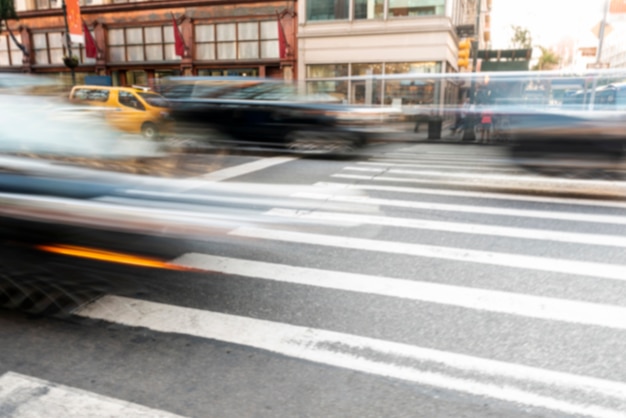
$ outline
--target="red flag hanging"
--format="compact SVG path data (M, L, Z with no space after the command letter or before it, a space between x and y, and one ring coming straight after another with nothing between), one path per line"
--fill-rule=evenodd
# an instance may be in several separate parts
M175 44L175 54L178 56L183 57L184 55L185 50L185 46L183 38L177 23L176 20L172 14L172 17L173 25Z
M83 30L85 41L85 56L88 58L97 58L97 48L96 43L87 26L85 22L83 22Z
M280 16L277 11L278 36L279 46L279 57L282 59L286 58L286 54L287 44L285 32L280 19Z

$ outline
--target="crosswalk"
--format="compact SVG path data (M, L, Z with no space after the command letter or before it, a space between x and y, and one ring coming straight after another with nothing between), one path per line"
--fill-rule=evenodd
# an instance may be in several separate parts
M233 276L248 284L271 283L296 294L305 290L326 312L313 320L314 307L299 305L297 300L283 300L284 318L250 307L250 315L215 310L197 301L188 304L174 297L155 300L108 294L73 311L74 316L163 334L178 334L235 345L326 366L477 397L486 402L504 402L542 416L625 417L626 405L626 373L620 360L626 347L626 203L614 198L626 195L626 183L542 178L518 171L495 154L467 156L453 152L421 153L421 146L409 146L391 153L373 156L366 161L348 162L305 191L291 193L292 198L311 202L309 208L276 206L259 215L279 221L271 228L246 226L230 229L228 236L243 243L247 249L223 254L197 250L183 253L168 262L195 270L194 281L230 280ZM68 405L104 405L108 408L124 408L124 416L175 416L143 407L11 372L0 377L0 405L12 398L18 386L32 391L55 387L47 396L28 399L30 407L43 410L61 399ZM258 170L271 170L284 164L297 164L296 158L267 160L207 176L208 182L225 181ZM372 299L387 308L384 319L415 317L415 325L388 324L379 328L357 325L359 317L374 324L378 311L368 309ZM324 292L334 292L355 307L325 306ZM558 344L587 338L583 353L573 352ZM356 212L338 211L332 203L346 203L369 210ZM539 192L556 189L571 197L560 197ZM67 409L55 416L85 416ZM306 228L298 228L294 220L312 221ZM461 344L449 334L469 335ZM526 338L534 340L526 348L520 347ZM333 317L328 311L345 314L346 318Z

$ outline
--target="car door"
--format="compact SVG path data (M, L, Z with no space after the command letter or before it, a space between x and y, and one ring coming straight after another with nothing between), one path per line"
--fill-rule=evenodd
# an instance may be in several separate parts
M117 101L116 105L110 113L110 117L109 118L111 125L118 129L132 133L140 133L142 125L146 118L146 111L145 107L136 96L133 92L119 90L115 92Z

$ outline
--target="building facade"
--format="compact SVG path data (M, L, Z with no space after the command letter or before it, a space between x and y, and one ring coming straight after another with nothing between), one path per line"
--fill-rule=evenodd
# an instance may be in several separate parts
M89 75L109 76L114 85L153 85L161 77L173 75L235 75L271 77L290 79L297 77L296 1L238 0L180 0L174 1L152 0L80 0L81 17L94 37L97 47L97 58L86 58L83 45L72 45L72 53L79 58L79 65L75 70L78 84ZM55 75L65 79L69 79L69 70L62 62L68 51L65 42L65 24L61 0L15 0L19 20L9 23L17 39L25 47L26 55L12 41L6 31L0 33L0 71L24 72ZM185 44L184 56L176 56L173 20L177 23ZM279 48L279 34L282 30L285 36L286 51L282 59Z
M453 86L437 81L417 80L386 77L374 77L368 80L368 76L390 76L404 74L423 74L457 72L458 39L457 30L458 25L473 25L477 9L476 1L481 1L486 12L488 0L301 0L298 4L298 72L307 85L307 91L313 93L319 92L332 94L349 103L372 105L392 105L397 106L430 105L455 102L459 91ZM482 27L478 37L484 42L482 35L486 26Z

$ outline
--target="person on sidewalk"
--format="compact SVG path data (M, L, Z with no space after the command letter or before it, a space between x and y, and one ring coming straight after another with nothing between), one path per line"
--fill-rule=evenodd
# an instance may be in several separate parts
M452 126L451 131L452 135L454 135L458 132L462 132L464 131L467 118L470 107L469 98L466 98L463 102L456 116L455 124Z
M493 113L490 109L486 107L481 112L481 134L480 143L490 143L490 138L491 132L493 125Z

